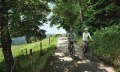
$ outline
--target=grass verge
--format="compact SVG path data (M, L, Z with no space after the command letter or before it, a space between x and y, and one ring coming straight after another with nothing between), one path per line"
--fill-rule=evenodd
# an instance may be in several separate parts
M20 72L40 72L44 67L46 63L49 59L53 51L56 46L56 39L57 38L53 37L51 39L51 43L49 46L48 39L43 40L42 43L43 44L42 47L43 49L42 50L44 54L44 55L41 56L40 53L40 42L33 43L22 45L16 46L12 46L12 50L16 65L15 68L16 69ZM4 59L1 48L0 51L0 72L6 72L5 68ZM30 49L32 49L32 56L29 55Z

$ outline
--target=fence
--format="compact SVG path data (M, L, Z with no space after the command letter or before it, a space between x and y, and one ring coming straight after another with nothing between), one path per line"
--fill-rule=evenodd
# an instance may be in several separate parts
M32 58L32 51L33 53L32 49L29 49L29 53L28 55L28 50L26 49L24 49L20 51L20 53L25 54L26 58L27 58L30 65L32 66L33 63ZM11 70L11 72L21 72L20 69L21 71L21 67L20 60L16 58L14 61L14 64Z
M26 47L26 49L24 49L18 52L20 53L17 54L22 55L26 56L25 57L26 60L27 58L29 65L30 63L31 68L33 65L33 58L32 57L33 53L33 49L29 49L29 51ZM11 72L22 72L19 70L23 69L20 67L23 65L20 64L20 60L16 58L15 59L14 64L12 68ZM43 48L43 44L41 40L40 43L40 56L43 56L44 55ZM50 43L50 36L49 39L48 43L50 46L51 41Z
M22 55L26 56L25 57L28 61L28 62L32 68L33 62L33 58L32 57L33 53L33 49L29 49L29 51L27 48L19 51L18 50L19 53L17 54ZM12 68L11 71L12 72L21 72L22 67L21 66L23 65L20 64L20 60L17 58L16 57L14 63L13 67L10 68ZM40 43L40 56L43 56L44 55L43 48L43 44L41 40ZM51 41L50 36L48 40L48 45L50 45Z

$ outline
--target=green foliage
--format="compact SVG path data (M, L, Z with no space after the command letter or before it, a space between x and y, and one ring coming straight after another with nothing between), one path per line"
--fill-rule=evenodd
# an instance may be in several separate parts
M86 24L93 27L94 28L98 28L99 30L102 26L104 28L110 26L111 26L115 24L117 24L115 25L119 24L120 20L119 18L120 10L120 6L119 8L120 2L117 2L120 0L93 0L92 2L91 0L89 4L87 4L87 10L85 10L84 15L85 13L86 20L84 20L88 23Z
M54 15L50 18L51 24L52 25L59 25L59 26L64 28L64 29L68 31L70 27L73 28L74 23L77 18L77 17L79 14L79 7L80 6L76 5L76 1L71 0L67 1L63 0L58 0L60 1L56 1L54 9L52 10L53 14Z
M44 56L40 56L40 47L39 49L40 45L40 42L38 42L22 45L16 46L12 46L12 50L15 61L18 60L19 60L20 65L17 65L16 68L21 72L40 72L44 67L46 63L49 59L51 56L53 51L56 46L56 37L51 37L51 41L52 41L50 46L49 43L47 39L44 39L42 42L43 46ZM4 59L1 48L0 49L0 72L6 72L5 69L5 65L3 59L4 61ZM30 61L28 57L28 55L26 55L26 48L29 54L29 50L31 49L33 50L32 57L32 63L33 61L32 65L30 65Z
M111 26L115 24L118 25L120 21L120 4L119 0L57 0L59 1L55 0L54 0L55 6L52 11L53 12L53 16L50 18L51 24L51 25L56 24L54 25L59 24L61 28L62 26L66 31L69 30L69 29L71 26L78 37L80 35L82 31L85 26L90 26L91 33L92 32L93 32L97 30L98 29L107 27ZM82 23L81 19L82 17L83 21Z
M40 28L38 26L44 25L42 24L44 23L48 20L46 18L47 16L50 12L50 10L46 1L42 0L24 0L26 1L22 0L7 0L6 3L7 3L6 7L7 7L8 14L9 30L12 37L16 37L23 36L23 35L27 37L28 38L30 38L30 36L36 36L36 34L38 38L38 32L39 34L38 29ZM42 32L39 36L40 37L42 38L42 33L45 33L43 35L46 33L41 30L39 30L40 31Z
M107 62L117 67L118 69L120 66L120 25L114 25L110 27L106 27L104 30L104 28L95 32L94 33L93 37L94 41L94 44L92 46L94 54L99 58L102 59Z
M82 37L78 37L76 40L78 41L76 42L78 46L79 45L82 46Z

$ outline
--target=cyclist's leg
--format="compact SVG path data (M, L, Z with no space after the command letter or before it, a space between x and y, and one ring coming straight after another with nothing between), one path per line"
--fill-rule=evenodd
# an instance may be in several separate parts
M68 52L70 48L70 42L68 45Z
M72 50L71 52L72 45L71 47L71 40L69 43L69 52L71 55Z
M92 52L88 41L88 47L87 51L89 56L89 60L90 58L92 61L93 55L92 57Z
M74 46L72 41L71 43L71 49L73 55L74 53Z
M84 54L87 54L89 51L89 42L87 41L85 41L84 52Z
M68 49L69 55L70 53L71 45L69 40Z
M72 42L71 40L70 45L70 53L73 54L75 53L74 50L73 40Z
M73 54L73 46L71 42L71 50L70 48L71 54Z
M75 55L75 50L74 43L73 41L73 51Z
M83 54L85 54L86 50L86 44L84 40L83 42Z
M86 41L86 53L89 53L90 51L89 43L90 42Z
M84 45L83 53L85 56L86 51L86 47Z
M82 43L82 54L84 54L84 40Z

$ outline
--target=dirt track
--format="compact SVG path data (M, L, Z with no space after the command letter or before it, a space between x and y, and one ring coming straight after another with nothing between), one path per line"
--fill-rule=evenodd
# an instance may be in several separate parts
M43 72L117 72L111 67L106 65L102 62L96 59L95 59L91 61L87 59L82 57L82 52L80 51L82 51L80 47L76 45L75 44L75 48L76 52L75 57L70 57L70 56L69 54L66 46L60 47L58 47L55 51L54 55L51 59L50 61L45 68Z

